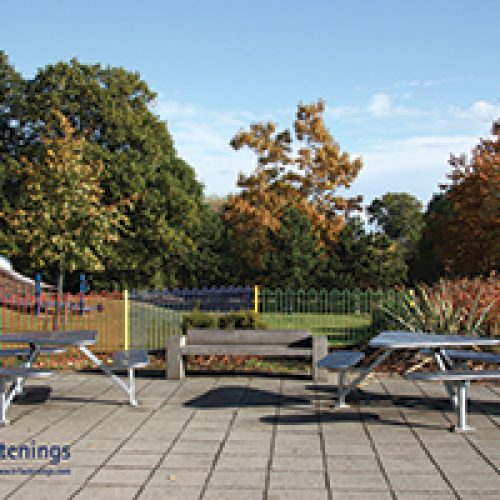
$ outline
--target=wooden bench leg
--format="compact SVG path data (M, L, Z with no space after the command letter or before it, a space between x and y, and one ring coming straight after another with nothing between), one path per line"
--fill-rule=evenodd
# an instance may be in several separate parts
M467 381L462 381L457 384L458 394L457 417L457 425L453 429L454 432L466 432L474 430L473 428L468 425L467 420L468 389L469 384Z
M184 362L181 347L182 349L184 338L177 335L175 336L171 336L167 338L166 368L167 380L180 380L185 377Z
M8 404L6 390L6 380L4 377L0 377L0 427L3 427L9 425L9 421L7 418L7 412Z
M312 376L313 380L317 381L326 382L327 380L327 375L326 370L318 369L317 364L323 358L328 355L328 336L312 336Z

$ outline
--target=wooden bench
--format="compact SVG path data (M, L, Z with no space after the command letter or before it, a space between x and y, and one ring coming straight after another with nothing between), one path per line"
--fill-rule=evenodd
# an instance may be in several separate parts
M328 341L326 336L313 336L309 330L229 330L192 329L184 336L172 336L167 339L166 371L167 379L172 380L178 380L184 378L185 374L184 363L184 355L237 355L275 357L291 357L312 358L312 378L318 381L321 373L317 368L317 362L328 353Z
M44 378L53 375L53 372L46 370L35 369L27 367L19 367L17 368L0 368L0 426L5 426L9 424L9 420L7 418L7 411L10 405L17 393L15 386L10 389L7 389L7 385L11 382L16 380L22 377L22 379L29 378Z
M479 380L496 380L500 379L500 370L485 370L481 371L463 370L447 370L449 371L425 372L416 372L406 375L405 378L409 380L428 381L441 381L456 384L458 392L457 419L457 425L452 428L453 431L462 432L473 430L467 423L467 408L468 388L470 381Z
M340 408L344 408L349 406L345 401L345 376L347 371L357 366L365 357L364 353L357 351L336 351L329 354L323 358L317 363L317 367L321 369L325 369L329 371L338 371L339 375L338 385L337 400L335 407Z

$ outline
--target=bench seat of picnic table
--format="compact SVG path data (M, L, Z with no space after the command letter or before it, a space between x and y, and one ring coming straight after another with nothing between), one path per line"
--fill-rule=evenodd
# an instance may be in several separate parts
M53 375L53 372L46 370L30 368L31 367L15 367L11 368L0 368L0 426L5 426L9 424L9 420L7 418L7 410L17 393L15 390L8 388L9 384L20 377L25 378L44 378Z
M345 382L346 372L360 364L360 362L364 359L365 354L359 351L345 350L335 351L328 354L317 363L317 367L331 371L338 371L339 375L338 380L337 400L335 406L337 408L344 408L349 406L345 400Z

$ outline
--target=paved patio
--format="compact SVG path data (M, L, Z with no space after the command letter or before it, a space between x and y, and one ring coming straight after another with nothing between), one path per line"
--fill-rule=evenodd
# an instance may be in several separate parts
M445 430L455 420L442 385L435 383L414 384L396 377L379 377L368 382L356 395L356 403L352 408L334 412L328 407L335 389L329 384L317 385L306 379L225 376L214 377L191 376L181 383L150 377L138 378L138 392L142 407L132 408L117 403L125 398L103 375L67 373L49 379L52 395L44 402L44 383L30 382L30 402L14 404L10 410L11 426L0 430L0 444L17 445L22 443L71 445L71 458L47 469L71 469L71 475L4 475L0 477L0 497L16 499L69 498L100 500L136 498L147 499L321 499L500 498L500 385L473 385L470 421L477 430L474 434L458 435ZM39 467L41 462L0 460L0 468Z

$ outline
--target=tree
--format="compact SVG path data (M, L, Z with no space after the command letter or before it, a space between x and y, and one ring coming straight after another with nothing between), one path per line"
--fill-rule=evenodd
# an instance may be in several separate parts
M177 155L166 125L151 111L156 96L138 74L121 68L82 64L74 58L68 63L62 62L40 69L33 79L24 82L23 105L17 110L14 123L22 123L23 141L13 144L11 154L17 163L22 156L41 162L44 153L40 139L58 126L52 110L57 109L70 119L75 131L86 138L82 159L89 164L100 160L105 166L101 179L103 204L112 205L139 192L141 196L132 208L123 207L130 222L130 234L117 242L110 257L105 275L100 280L109 287L112 281L129 286L179 286L185 277L185 264L189 262L198 245L195 239L201 221L202 187L195 177L193 169ZM6 192L19 193L19 181L15 175L8 175L6 182ZM24 271L34 271L32 263L18 256L14 265Z
M318 277L319 286L326 288L388 288L406 283L408 270L402 250L393 240L383 233L367 233L363 224L359 217L352 217L347 220L347 224L340 234L338 239L328 251L320 266Z
M59 275L58 288L60 297L62 290L64 272L80 269L105 270L105 258L110 256L111 244L116 243L128 219L121 213L119 205L103 205L102 200L104 192L99 182L105 167L99 162L87 163L83 158L85 140L75 136L74 129L62 113L56 112L60 133L56 131L41 138L46 152L42 162L34 162L23 158L17 173L20 180L22 195L15 207L3 214L18 244L17 248L27 256L36 267L56 267Z
M7 179L9 178L10 172L18 166L18 162L15 157L14 153L21 140L21 133L18 121L20 107L22 103L23 89L24 82L21 76L10 64L7 56L4 52L0 50L0 211L8 209L16 193L6 187ZM0 219L0 235L4 236L3 241L5 242L0 249L4 254L10 254L13 249L12 241L5 237L8 227L5 221Z
M424 282L430 285L438 281L445 273L444 265L441 259L436 252L436 245L442 238L445 230L445 226L453 215L453 211L450 201L446 199L443 193L434 194L428 205L424 215L424 227L414 255L410 262L410 278L413 283Z
M391 239L398 242L409 255L412 252L421 235L423 227L423 218L422 203L412 195L407 193L389 193L384 194L381 198L375 198L367 208L370 223L375 225Z
M450 159L451 171L448 176L450 183L440 186L452 208L452 215L445 226L442 236L436 246L436 250L449 270L458 275L467 275L486 274L497 268L500 254L500 133L500 121L493 125L494 139L483 140L473 149L470 162L465 155L459 156L451 155Z
M314 237L311 233L311 225L306 216L296 209L290 207L285 209L281 219L279 230L270 233L270 239L271 248L266 255L266 282L261 284L269 284L274 287L287 288L301 288L314 287L316 280L315 271L319 263L319 254Z
M249 131L241 131L231 140L231 145L236 151L246 146L256 153L259 162L256 170L248 176L241 174L237 184L241 189L240 193L230 198L226 206L225 216L240 242L240 253L246 265L253 269L256 276L261 275L265 266L264 255L271 247L268 236L279 229L284 211L290 207L295 208L307 218L319 247L337 238L345 223L345 214L359 207L360 197L348 199L338 195L339 188L349 188L362 166L361 159L350 160L348 153L342 152L326 128L322 116L324 104L321 100L317 104L305 105L299 104L293 128L296 141L294 145L290 130L276 132L276 127L272 122L252 124Z

